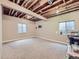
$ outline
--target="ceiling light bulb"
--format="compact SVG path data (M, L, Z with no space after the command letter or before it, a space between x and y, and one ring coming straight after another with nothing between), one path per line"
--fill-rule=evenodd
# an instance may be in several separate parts
M52 5L50 4L52 4L54 0L48 0L48 4Z

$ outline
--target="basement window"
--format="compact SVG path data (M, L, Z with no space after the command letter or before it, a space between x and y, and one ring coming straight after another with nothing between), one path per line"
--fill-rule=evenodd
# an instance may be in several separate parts
M27 31L27 25L23 23L19 23L18 26L18 33L26 33Z
M69 34L67 33L73 30L75 30L75 21L65 21L63 22L59 22L59 31L61 35L64 35Z

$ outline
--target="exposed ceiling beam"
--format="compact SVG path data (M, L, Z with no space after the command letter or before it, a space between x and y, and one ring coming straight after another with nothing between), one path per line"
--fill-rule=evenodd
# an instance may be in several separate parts
M29 0L25 0L21 5L23 8L25 5ZM13 15L16 16L17 15L19 11L18 11ZM24 14L20 14L16 17L19 17ZM19 0L18 2L20 2Z
M71 4L76 2L79 1L79 0L70 0L66 2L65 1L65 5L64 3L58 6L61 7L59 8L64 7Z
M17 0L16 4L18 4L19 6L20 0ZM17 13L16 11L14 14L14 17Z
M29 0L25 0L22 4L21 6L23 7L27 2ZM18 11L13 15L16 16L17 16L18 12ZM20 2L20 1L19 0L19 2ZM18 2L18 4L19 4L19 3Z
M27 15L25 13L21 13L23 14L19 17L22 18L23 18L23 16Z
M53 11L53 9L57 7L56 5L56 7L49 9L43 12L40 13L43 14L44 14L51 11ZM66 6L67 5L73 2L75 0L68 0L70 1L66 2ZM63 3L57 6L60 7L58 8L65 7L65 4ZM51 13L52 13L53 12L51 12Z
M50 5L49 5L43 8L36 13L39 13L40 11L43 12L41 11L52 6L53 5L54 5L60 2L62 0L58 0L52 3L54 4Z
M20 17L22 16L23 17L22 15L26 16L24 15L26 14L22 13L19 15L17 16Z
M24 6L25 8L29 7L27 6L33 2L33 0L32 0L28 0L28 1Z
M34 9L40 5L41 0L38 0L35 4L30 7L29 10L33 11L33 9Z
M31 11L34 11L41 7L42 6L47 3L47 1L39 5L37 5L39 6L35 8Z
M38 0L30 0L25 4L27 9L28 9L34 5L38 2L40 1ZM19 17L23 15L23 13L19 15L17 16ZM24 4L23 2L21 6L24 7L23 3ZM34 1L34 2L33 3L33 1ZM31 3L31 4L30 5L30 3ZM17 14L17 13L16 12L16 14ZM25 16L25 15L24 14L24 16Z
M23 6L30 0L25 0L22 4L21 6Z
M24 14L22 13L19 15L17 16L19 17Z
M22 12L17 11L17 15L14 17L18 17L21 13Z
M11 16L14 12L14 10L11 9L10 14ZM12 1L15 3L15 0ZM12 12L11 13L11 11L12 11Z
M18 11L13 15L16 16L17 16L18 12Z
M45 7L49 5L47 1L46 3L41 6L34 11L35 12L36 12Z
M60 15L68 13L79 10L79 3L78 6L73 7L72 5L72 7L67 9L68 10L62 10L60 13L56 14L50 14L52 15L48 14L50 15L45 15L45 17L49 17L48 18Z
M28 15L24 15L23 18L26 18L27 16Z
M16 0L18 1L14 0L13 1L14 3L19 4L21 0ZM17 13L14 9L11 14L11 15L15 15L15 13Z
M67 8L71 8L75 6L79 6L79 0L78 1L72 4L68 5L67 4Z
M55 7L56 6L57 6L63 3L63 1L62 0L60 1L59 2L55 4L50 6L51 7L45 8L43 11L42 9L43 12Z
M28 9L34 5L38 0L34 0L34 2L26 9Z
M72 1L72 0L69 1L68 2L66 2L66 6L68 10L68 9L76 6L79 5L79 2L78 2L79 0L73 3L73 4L69 4L72 3L74 0ZM50 16L50 15L55 14L57 9L56 9L56 7L51 9L49 12L43 14L43 16L48 16L48 15ZM67 9L65 9L65 5L64 4L59 5L60 8L58 10L61 12L62 11ZM69 6L71 6L69 7ZM53 11L55 11L53 12ZM67 4L68 4L68 5ZM55 12L55 13L54 13Z
M12 9L10 9L9 14L10 15L11 15Z
M1 4L6 7L14 9L19 11L33 16L43 20L48 20L44 17L42 17L42 16L35 13L25 8L18 5L7 0L6 1L4 0L0 0Z
M14 15L12 14L16 11L14 10L12 10L11 15Z
M25 5L29 0L25 0L22 4L21 6L24 7ZM17 15L19 11L18 11L13 15L16 16ZM19 16L18 14L18 17L22 16L23 14L22 12ZM16 2L18 3L16 4L19 4L20 0ZM30 0L30 1L31 1L32 0Z

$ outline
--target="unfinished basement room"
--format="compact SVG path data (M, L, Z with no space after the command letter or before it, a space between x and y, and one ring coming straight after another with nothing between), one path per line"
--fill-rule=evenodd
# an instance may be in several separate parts
M79 59L79 0L0 0L0 58L3 59Z

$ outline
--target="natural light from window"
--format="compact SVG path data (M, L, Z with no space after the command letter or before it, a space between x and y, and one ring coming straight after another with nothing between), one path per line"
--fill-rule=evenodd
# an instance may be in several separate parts
M60 34L66 35L69 31L75 30L75 21L63 21L65 22L60 22L59 25L59 30Z
M26 33L27 31L27 25L23 23L18 23L18 33Z

